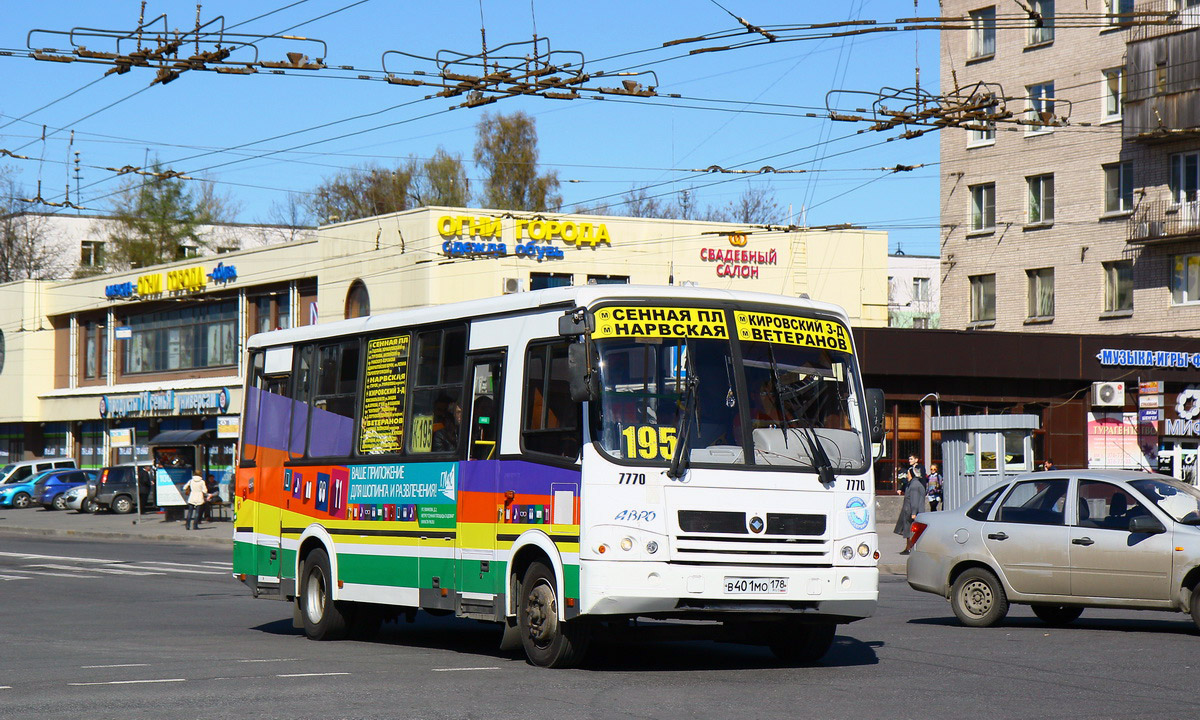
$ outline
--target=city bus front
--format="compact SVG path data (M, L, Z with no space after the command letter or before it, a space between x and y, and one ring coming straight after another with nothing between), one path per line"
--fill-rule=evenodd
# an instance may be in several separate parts
M833 625L871 616L877 602L878 544L875 530L871 447L881 433L879 412L869 412L846 320L832 306L735 302L686 305L650 300L637 304L624 300L575 312L585 339L576 355L577 395L589 397L588 440L584 447L580 553L581 614L710 619L769 629L765 642L800 635L819 646L824 632L831 641ZM882 406L874 393L870 405Z

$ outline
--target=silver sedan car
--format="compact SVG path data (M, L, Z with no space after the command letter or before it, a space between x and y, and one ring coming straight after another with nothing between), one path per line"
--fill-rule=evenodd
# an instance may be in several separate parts
M960 623L981 628L1001 622L1011 603L1029 604L1037 616L1049 624L1062 625L1074 621L1086 607L1147 609L1188 612L1200 627L1200 489L1165 476L1129 471L1103 470L1069 470L1024 474L992 487L957 510L919 514L914 523L914 544L906 566L910 587L948 598Z

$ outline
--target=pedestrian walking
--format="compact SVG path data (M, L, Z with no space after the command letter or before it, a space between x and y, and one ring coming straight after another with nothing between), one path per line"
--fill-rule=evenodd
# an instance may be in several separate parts
M200 508L205 503L206 487L203 479L198 475L193 475L191 479L184 487L187 505L185 512L185 529L189 530L198 529L200 522Z
M926 492L930 511L936 511L942 506L943 488L942 476L940 475L939 466L935 463L931 463L929 467L930 471L927 480L927 487Z
M906 545L901 554L908 555L912 538L912 523L918 514L927 510L926 483L926 475L924 467L915 454L909 456L910 465L907 474L907 485L905 489L904 498L894 532L906 538Z
M206 522L211 522L213 505L217 500L219 496L218 492L219 488L218 484L213 473L208 473L205 483L205 503L201 506L200 519Z

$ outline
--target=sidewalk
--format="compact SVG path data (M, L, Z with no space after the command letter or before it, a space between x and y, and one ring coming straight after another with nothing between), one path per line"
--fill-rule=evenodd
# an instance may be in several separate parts
M140 517L135 514L120 515L102 511L93 515L77 513L73 511L55 511L36 506L24 509L0 508L0 535L19 535L64 536L86 538L121 539L154 542L174 542L190 544L232 546L233 523L228 519L214 518L213 522L202 524L198 530L189 531L185 529L183 521L165 521L166 515L153 512L144 513Z
M135 522L135 514L121 515L105 512L90 515L67 511L48 511L38 506L24 509L0 508L0 535L34 535L113 539L210 545L232 546L233 523L228 519L216 519L193 531L186 530L182 521L166 521L164 514L150 512L140 516L140 522ZM883 503L884 507L879 508L876 526L880 545L879 567L881 574L906 575L906 557L900 554L904 546L904 539L893 532L894 518L887 515L888 503Z

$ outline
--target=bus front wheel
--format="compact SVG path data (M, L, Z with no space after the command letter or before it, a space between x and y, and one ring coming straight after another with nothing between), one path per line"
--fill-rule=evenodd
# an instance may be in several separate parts
M315 549L305 558L299 595L300 608L306 637L315 640L335 640L345 637L347 625L345 617L332 597L332 584L329 559L324 549Z
M527 570L522 581L519 597L518 621L522 644L530 664L544 667L561 668L572 667L581 662L590 643L590 628L581 620L562 621L559 617L559 605L560 599L553 572L541 562L534 562Z

